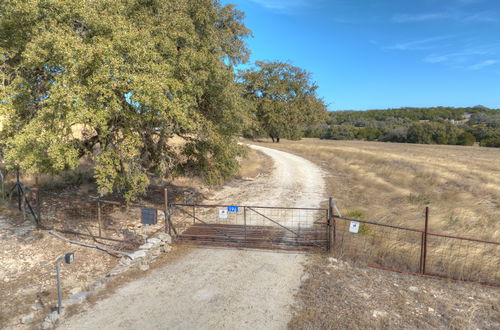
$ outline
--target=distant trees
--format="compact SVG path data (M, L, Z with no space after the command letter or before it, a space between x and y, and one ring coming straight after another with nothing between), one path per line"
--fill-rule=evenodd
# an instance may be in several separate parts
M496 147L500 133L500 111L486 108L481 106L470 108L448 108L444 107L430 108L411 108L362 111L343 111L331 112L326 122L327 126L324 130L322 137L328 139L356 139L406 143L439 144L466 145L472 145L477 141L483 146Z
M256 62L256 68L248 69L240 73L240 79L245 89L245 96L251 103L254 110L253 117L258 124L257 128L253 130L254 134L265 133L275 142L279 142L280 138L297 139L302 137L305 130L326 119L326 107L324 103L317 95L317 85L312 81L310 73L300 68L284 62Z

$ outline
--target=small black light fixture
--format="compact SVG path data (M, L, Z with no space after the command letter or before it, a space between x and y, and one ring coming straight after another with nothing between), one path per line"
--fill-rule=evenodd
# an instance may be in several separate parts
M60 265L63 260L66 264L70 264L73 263L74 259L74 253L66 253L65 255L58 258L55 263L56 267L57 285L58 300L57 311L59 315L62 308L62 291L61 287L60 270Z

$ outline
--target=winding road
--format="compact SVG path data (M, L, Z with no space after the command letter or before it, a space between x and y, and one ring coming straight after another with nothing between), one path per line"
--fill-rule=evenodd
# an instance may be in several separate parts
M249 250L197 248L186 255L138 280L125 285L110 296L100 301L89 310L65 320L58 328L65 329L250 329L285 329L291 317L290 307L294 301L294 296L300 285L305 255L300 253L268 252ZM239 181L225 187L206 203L228 203L265 206L318 207L325 197L324 192L325 185L320 168L303 158L284 152L260 146L249 146L269 156L273 162L270 174L252 181Z

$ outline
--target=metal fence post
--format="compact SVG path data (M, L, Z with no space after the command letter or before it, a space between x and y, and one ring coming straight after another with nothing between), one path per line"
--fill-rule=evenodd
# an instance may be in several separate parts
M422 252L421 273L424 274L426 273L426 269L427 249L427 239L428 229L429 211L429 207L426 207L425 212L425 221L423 237L422 250Z
M171 231L169 218L169 214L168 197L168 189L166 188L164 188L164 194L165 220L165 232L171 235Z
M60 314L62 305L62 293L60 275L60 262L59 258L56 262L56 276L57 288L58 302L57 309L57 313Z
M328 251L331 251L332 249L332 245L334 238L335 233L335 229L334 227L332 232L332 226L334 225L333 220L333 198L329 196L328 218Z
M97 201L97 207L98 225L99 237L102 237L102 220L101 209L101 205L100 196Z
M20 184L20 179L19 168L16 168L16 183L18 198L18 206L19 210L24 212L22 209L22 190Z
M36 187L32 189L35 196L34 195L35 203L36 203L35 210L36 216L37 226L41 227L42 226L41 219L41 214L40 195L40 189L37 187Z

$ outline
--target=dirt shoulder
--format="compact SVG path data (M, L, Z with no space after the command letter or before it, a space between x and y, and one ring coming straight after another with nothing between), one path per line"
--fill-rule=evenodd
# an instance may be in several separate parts
M351 263L325 256L315 256L310 258L306 268L306 280L302 283L295 307L294 316L290 324L290 329L463 329L500 329L500 290L468 284L450 282L443 280L425 278L352 265Z

